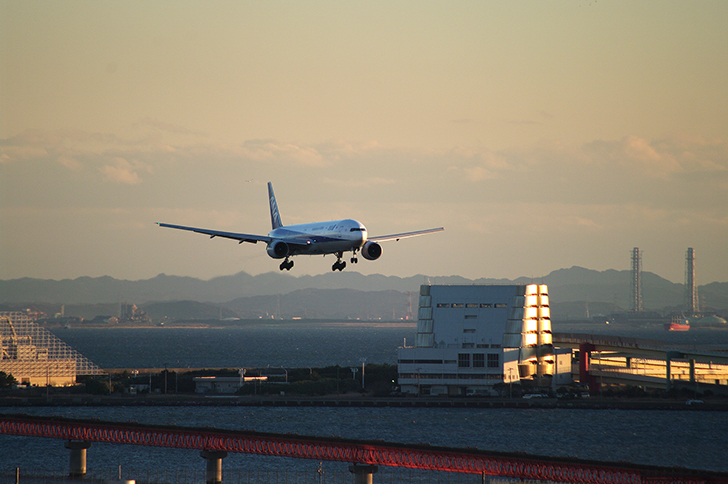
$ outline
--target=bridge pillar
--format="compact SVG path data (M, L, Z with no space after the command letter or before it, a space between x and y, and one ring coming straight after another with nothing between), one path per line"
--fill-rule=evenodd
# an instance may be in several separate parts
M349 466L349 470L354 476L353 484L373 484L373 474L378 472L378 467L373 465L359 465L356 464Z
M222 459L227 456L227 452L223 451L212 451L202 450L200 456L207 460L206 480L206 484L222 484Z
M70 469L69 476L72 478L81 478L85 477L87 469L87 449L91 447L91 442L85 441L65 441L65 447L71 451L70 456Z
M590 360L591 356L591 352L595 350L595 346L592 344L587 342L579 343L579 380L581 384L587 384L591 393L598 390L596 387L596 379L590 374L589 369Z
M682 358L686 356L679 352L673 351L667 351L666 354L666 391L670 391L672 386L671 379L672 381L671 374L671 360L674 359Z

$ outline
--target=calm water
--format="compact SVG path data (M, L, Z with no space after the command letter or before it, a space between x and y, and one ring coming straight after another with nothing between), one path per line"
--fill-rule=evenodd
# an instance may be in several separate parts
M222 328L157 328L135 329L121 328L87 329L74 328L54 330L55 334L102 368L225 367L320 367L332 365L351 366L361 365L361 358L367 358L367 362L396 364L397 349L405 340L414 345L416 323L372 323L348 322L312 323L299 321L251 322L238 327ZM663 341L668 344L728 346L728 330L693 330L685 333L664 331L660 328L651 330L619 329L603 326L599 333ZM569 326L554 324L554 332L590 332Z
M415 323L366 324L362 323L338 323L266 322L228 328L201 328L197 329L161 328L133 329L118 328L98 329L60 329L53 331L57 336L102 368L162 368L166 366L183 368L220 367L320 367L332 365L351 366L361 365L361 358L367 358L367 362L396 364L396 351L406 337L413 344L416 330Z
M335 436L460 447L475 447L486 450L524 452L534 454L694 468L728 472L728 414L722 412L535 409L349 408L211 407L119 407L111 408L89 407L57 408L26 408L27 413L35 415L56 415L74 418L98 418L110 420L254 430L268 432L292 432L304 435ZM94 443L89 452L89 468L144 468L161 465L177 469L199 469L205 466L197 451L163 449ZM3 468L30 467L52 470L68 468L68 452L59 440L0 436L0 460ZM253 465L273 469L308 469L319 464L304 460L271 458L232 454L224 460L224 469L244 469ZM344 464L324 463L330 469L346 468ZM0 408L0 413L16 413L18 409Z
M136 407L0 408L0 413L26 413L39 415L199 426L368 439L529 453L691 468L728 472L728 412L505 409L374 408ZM396 363L396 349L405 339L413 343L415 324L381 324L371 327L362 323L332 323L312 325L300 322L270 322L223 329L57 329L58 336L103 368L190 367L216 367L271 366L298 367L335 365L358 366L365 357L369 363ZM196 451L102 444L94 444L88 453L89 469L113 473L121 466L125 475L140 479L149 468L166 468L175 472L204 470L204 462ZM0 436L0 472L16 469L67 470L69 455L61 440ZM237 469L275 471L301 471L313 476L320 463L312 461L230 454L224 461L225 472ZM323 463L325 470L346 473L347 464ZM655 339L655 334L628 335Z

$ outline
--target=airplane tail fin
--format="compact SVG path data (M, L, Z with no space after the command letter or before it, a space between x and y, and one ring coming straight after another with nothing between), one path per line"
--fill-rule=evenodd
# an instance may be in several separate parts
M270 209L272 228L276 229L283 226L275 197L273 190L272 183L268 181L268 188Z

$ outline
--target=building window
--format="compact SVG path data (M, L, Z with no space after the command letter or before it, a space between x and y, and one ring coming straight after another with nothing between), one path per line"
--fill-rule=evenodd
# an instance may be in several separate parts
M478 304L476 303L468 303L464 306L467 308L478 308Z
M474 344L472 343L463 343L462 346L462 348L474 348Z
M488 354L487 359L488 368L496 368L500 366L499 359L499 354L495 353L497 354Z
M506 308L507 306L507 304L505 303L495 303L494 307L497 308Z
M436 307L439 308L449 308L450 306L450 304L448 303L437 303Z
M458 367L461 368L466 368L470 367L470 354L465 353L467 354L458 354Z
M477 319L477 315L465 315L465 319Z
M486 367L485 366L485 355L482 353L475 353L477 354L473 354L473 367L478 368Z
M462 331L465 333L475 333L476 331L476 329L472 328L466 328Z
M492 304L490 303L481 303L480 306L480 308L492 308Z
M452 308L462 308L464 307L464 303L453 303L452 306Z
M464 374L459 374L457 379L476 380L483 380L487 378L487 374L477 374L468 373Z

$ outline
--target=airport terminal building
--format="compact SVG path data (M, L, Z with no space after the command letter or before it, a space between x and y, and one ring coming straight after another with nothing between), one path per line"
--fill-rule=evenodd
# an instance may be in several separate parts
M398 351L398 379L402 392L423 395L491 395L495 384L527 381L541 387L551 385L557 358L553 349L547 285L530 285L421 285L420 292L417 328L415 346L400 347ZM570 369L570 355L563 355L561 363Z

